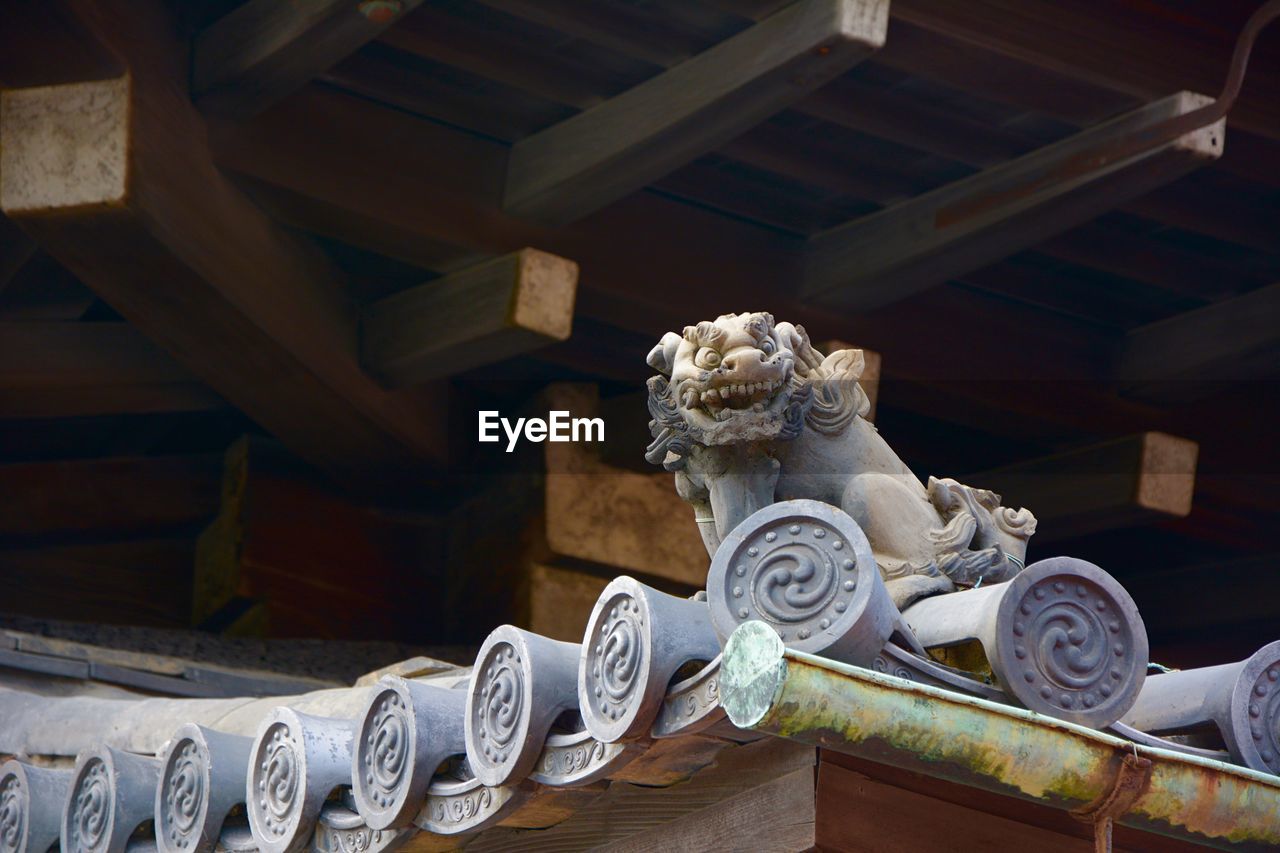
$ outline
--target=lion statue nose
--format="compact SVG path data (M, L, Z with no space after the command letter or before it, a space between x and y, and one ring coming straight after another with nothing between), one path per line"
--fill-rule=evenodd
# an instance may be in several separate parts
M748 370L761 366L764 360L764 352L754 348L744 348L732 352L724 356L721 363L723 367L729 371Z

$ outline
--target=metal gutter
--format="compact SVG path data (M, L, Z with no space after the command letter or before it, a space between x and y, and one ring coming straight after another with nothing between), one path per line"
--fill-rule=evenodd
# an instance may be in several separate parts
M724 648L721 673L721 702L731 721L737 725L1002 794L1037 801L1088 816L1107 808L1110 819L1143 830L1230 850L1274 850L1280 847L1280 778L1212 760L1141 746L1079 725L784 648L772 628L753 621L738 627ZM1144 775L1134 790L1132 766L1143 765Z

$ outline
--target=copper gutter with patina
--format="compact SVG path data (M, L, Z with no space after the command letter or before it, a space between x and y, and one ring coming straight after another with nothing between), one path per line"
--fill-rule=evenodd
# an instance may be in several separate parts
M750 622L735 630L724 650L721 673L721 703L734 724L959 783L1062 808L1083 816L1116 821L1142 830L1232 850L1273 850L1280 846L1280 778L1208 759L1138 745L1072 723L785 648L773 630L763 623Z

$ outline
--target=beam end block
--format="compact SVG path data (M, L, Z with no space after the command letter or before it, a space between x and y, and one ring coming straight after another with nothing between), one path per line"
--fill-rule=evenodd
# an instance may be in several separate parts
M0 137L5 141L0 150L0 207L9 215L36 214L73 208L122 206L128 196L130 175L129 164L130 81L127 76L114 79L12 90L0 93Z

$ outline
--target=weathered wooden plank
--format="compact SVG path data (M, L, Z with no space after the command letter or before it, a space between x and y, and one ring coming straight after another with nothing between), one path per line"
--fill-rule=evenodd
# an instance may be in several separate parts
M1092 826L1047 803L1019 799L871 761L823 750L819 754L817 802L820 849L881 850L857 845L885 838L887 850L1057 850L1066 849L1085 853L1092 849ZM1113 828L1115 849L1135 853L1191 853L1205 849L1191 842L1119 825ZM935 842L923 837L914 848L909 842L918 835L945 828L945 834ZM872 823L871 835L861 840L856 834L869 818Z
M926 795L889 786L824 760L819 765L816 799L816 840L821 849L846 853L914 853L921 850L1035 850L1050 853L1086 853L1093 849L1091 842L939 800Z
M517 215L553 224L575 220L640 188L723 143L868 57L883 43L889 4L883 0L800 0L766 20L618 96L517 143L512 150L505 194L505 209Z
M222 408L226 404L170 356L126 323L0 322L0 418L39 418L168 411L201 411Z
M603 564L620 570L655 576L701 588L705 583L709 559L689 506L676 493L671 473L643 474L604 464L589 446L570 443L546 444L546 536L549 549L556 554ZM568 411L575 417L594 417L599 403L595 386L557 385L547 391L549 408Z
M643 11L626 6L608 6L578 3L573 0L482 0L484 5L540 25L551 30L594 43L625 56L633 56L658 66L674 65L708 47L705 41L682 31L679 27L667 25L653 15L645 16Z
M1280 315L1280 282L1130 331L1121 346L1114 368L1114 375L1131 394L1152 399L1186 399L1220 388L1223 384L1270 375L1280 368L1280 343L1276 336L1277 319Z
M130 62L131 76L93 83L7 91L0 102L0 128L5 138L0 171L0 196L6 213L132 324L301 455L342 478L363 484L393 481L444 457L444 426L438 407L424 406L412 396L388 393L360 369L356 318L346 305L340 274L320 252L283 231L221 174L209 156L202 122L175 81L183 78L182 52L159 3L136 4L127 18L101 2L76 5L76 11Z
M631 853L658 850L687 853L718 849L739 850L764 850L794 853L813 850L815 841L815 791L814 774L811 768L801 768L781 777L732 797L720 803L632 837L611 846L612 850Z
M218 512L221 462L217 456L199 455L79 460L23 463L0 466L0 542L49 536L121 535L170 530L208 520Z
M862 311L893 302L1030 246L1216 159L1222 151L1224 126L1221 121L1139 154L1125 153L1125 146L1146 129L1204 105L1208 98L1183 91L1041 149L871 215L819 233L808 244L804 278L804 295L822 304Z
M559 640L574 642L582 641L588 619L600 593L609 582L608 578L571 569L561 568L540 563L530 565L526 585L525 605L528 615L519 624L537 633Z
M473 266L378 301L365 311L362 330L363 362L367 370L391 388L456 374L484 364L498 361L570 337L578 270L574 262L534 249L524 249Z
M199 537L196 549L193 615L198 624L239 594L266 602L270 629L274 636L420 639L429 580L440 564L443 551L442 530L437 518L410 513L388 513L360 504L334 491L314 474L278 448L243 438L226 452L220 514Z
M798 780L807 776L811 810L816 751L781 739L767 738L742 746L727 746L716 755L714 765L701 770L685 783L668 787L653 787L615 781L601 797L559 825L546 830L528 831L499 828L488 830L467 847L476 851L501 851L505 853L560 853L564 851L614 849L613 844L628 844L632 838L643 838L650 831L659 832L676 822L714 812L741 795L788 777L791 794L803 787ZM672 750L690 762L709 752L695 738L672 741ZM735 834L738 843L712 843L704 836L702 850L773 850L773 845L748 843ZM758 816L740 816L743 826L766 833ZM651 845L640 849L661 850L672 849L664 845ZM702 758L700 764L710 763L710 758ZM636 762L645 762L648 754Z
M221 166L253 182L254 197L288 223L385 254L435 267L442 242L454 244L459 259L477 251L501 253L532 244L577 261L585 272L577 293L575 323L591 318L643 336L621 359L594 357L582 363L587 370L629 371L643 379L643 355L656 341L655 330L681 328L694 317L714 317L726 308L714 289L698 282L732 281L739 298L806 326L817 337L836 335L886 353L899 377L930 380L957 401L956 416L980 400L1007 414L1015 411L1059 435L1064 421L1088 430L1104 429L1117 433L1144 428L1143 412L1121 411L1091 383L1045 383L1046 370L1058 378L1089 375L1109 337L1086 325L1047 314L1028 327L1023 309L1004 300L950 287L869 318L802 305L795 288L778 288L779 281L794 281L792 262L801 241L653 193L638 193L565 229L543 229L503 216L497 209L506 147L314 85L249 122L216 124L211 131ZM966 316L967 359L956 359L951 337L919 334L921 329L952 324L957 315ZM937 396L919 395L894 402L936 416ZM403 150L443 151L439 157L405 159ZM618 234L644 234L646 239L618 240ZM991 365L998 365L1002 382L992 382ZM1027 380L1012 394L1008 381ZM574 346L579 334L554 349Z
M1232 36L1213 33L1209 27L1186 26L1173 15L1158 16L1145 6L1105 8L1088 4L1065 5L1048 0L1027 0L1012 4L998 0L983 0L959 5L946 0L904 0L893 5L893 17L948 38L961 39L980 48L1080 81L1145 98L1158 97L1181 88L1215 93L1225 77L1233 46ZM1274 69L1252 63L1240 99L1229 116L1229 123L1271 138L1280 138L1280 77Z
M237 7L196 36L192 54L192 91L202 109L221 114L241 117L254 114L297 89L377 37L403 14L417 6L422 0L398 0L394 3L366 4L379 10L376 14L365 14L360 4L346 0L305 0L283 4L274 0L253 0Z
M166 538L96 544L43 546L0 549L0 573L8 590L20 590L22 594L5 596L5 610L23 615L81 621L176 627L189 626L193 547L189 538Z
M1144 433L1047 457L962 477L962 481L1001 493L1006 506L1024 506L1036 513L1038 524L1033 543L1040 543L1185 516L1191 511L1198 446L1194 441L1158 432Z

